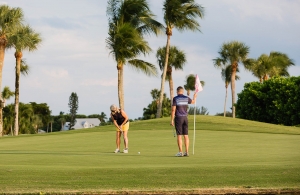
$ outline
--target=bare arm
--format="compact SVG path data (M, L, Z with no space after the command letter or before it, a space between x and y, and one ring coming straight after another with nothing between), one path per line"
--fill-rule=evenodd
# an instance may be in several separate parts
M175 116L176 106L172 106L171 115L171 123L170 123L173 127L174 125L174 120Z
M113 117L111 113L110 116L111 114L111 118L114 124L118 129L119 127L116 121Z
M196 102L197 94L198 93L194 93L193 98L191 104L194 104Z
M121 110L121 112L122 116L126 119L124 121L121 125L121 126L125 124L128 120L128 117L124 110Z

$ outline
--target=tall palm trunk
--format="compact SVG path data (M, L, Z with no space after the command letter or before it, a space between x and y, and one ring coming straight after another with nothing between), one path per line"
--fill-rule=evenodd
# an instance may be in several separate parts
M228 85L227 82L225 87L226 89L225 99L224 108L224 117L226 117L226 107L227 99L228 89Z
M20 68L21 64L22 52L15 52L16 64L16 68L15 89L15 104L14 121L14 129L15 135L18 135L19 131L19 120L18 122L19 114L19 91L20 73Z
M5 36L1 36L0 39L0 90L2 90L2 74L4 63L5 50L7 42L7 40ZM1 102L3 101L2 99L2 95L0 92L0 137L4 136L3 135L3 108Z
M171 104L172 106L172 103L174 95L174 87L172 75L172 67L170 66L168 66L169 81L170 96Z
M235 82L236 74L238 63L236 62L235 61L232 65L231 83L232 100L232 117L235 118L235 104L236 100L235 95Z
M123 81L123 65L122 63L118 63L117 70L118 68L118 91L119 105L120 109L124 110L124 96Z
M187 96L191 95L190 94L190 89L187 89Z
M11 135L14 136L13 131L12 125L10 125Z
M164 66L162 78L161 83L161 88L160 93L158 106L157 111L156 118L160 118L161 116L162 109L162 105L164 90L164 86L166 75L168 63L169 54L170 42L170 38L172 34L172 30L168 28L167 28L166 32L167 36L166 51L165 61Z

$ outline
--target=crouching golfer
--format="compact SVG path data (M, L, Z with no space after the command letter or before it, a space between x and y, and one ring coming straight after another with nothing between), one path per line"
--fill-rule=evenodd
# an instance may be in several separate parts
M177 142L179 150L179 151L175 156L179 157L184 156L189 156L188 150L189 148L188 126L188 117L187 119L188 114L187 110L188 108L188 104L194 104L197 96L196 92L193 97L193 100L191 99L187 96L183 95L184 89L183 91L183 87L179 86L177 89L177 95L173 99L171 117L171 124L173 127L175 122L176 133L177 135ZM185 145L185 153L183 153L182 148L182 136L183 134Z
M124 110L119 109L116 105L112 105L110 106L111 114L111 118L113 122L116 127L116 143L117 149L113 152L118 153L120 153L120 151L121 135L123 134L124 141L124 145L125 147L123 151L124 153L128 153L128 136L127 138L129 128L129 124L128 117Z

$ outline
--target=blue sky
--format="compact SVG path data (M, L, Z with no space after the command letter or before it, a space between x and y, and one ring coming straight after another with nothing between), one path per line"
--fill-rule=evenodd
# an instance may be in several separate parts
M26 103L30 102L47 103L52 111L52 115L58 115L60 111L68 113L68 102L71 92L77 92L79 99L79 114L98 114L102 112L109 114L109 105L118 103L117 90L117 75L116 64L110 55L105 43L107 32L106 0L42 0L0 0L0 4L6 4L12 7L21 7L25 15L25 22L42 35L43 41L38 50L33 52L24 52L23 56L32 69L29 75L21 78L20 101ZM300 76L300 0L247 0L201 0L195 1L205 7L205 18L199 21L201 25L201 32L187 32L181 33L175 30L171 39L171 45L176 46L185 52L187 57L187 63L183 71L174 71L174 88L183 84L187 74L198 74L201 80L206 82L204 90L198 94L197 105L206 107L211 115L223 111L225 92L224 83L221 78L221 71L213 66L212 59L218 57L218 51L223 43L235 40L243 42L251 48L249 57L256 58L264 53L268 54L272 51L277 51L285 53L294 60L296 65L289 69L290 74L294 76ZM125 109L130 118L134 119L142 116L143 110L151 101L150 91L155 88L160 88L160 77L148 77L127 66L124 73ZM15 62L13 49L6 51L3 73L3 87L8 86L14 91L14 70ZM154 52L142 58L156 65L155 50L166 45L166 35L152 36L146 38ZM241 78L236 84L237 93L241 92L245 83L258 80L242 68L239 74ZM150 6L158 21L162 22L162 0L149 0ZM231 107L230 103L231 95L228 96L227 111ZM169 88L166 82L165 92L169 95ZM12 103L13 99L7 102Z

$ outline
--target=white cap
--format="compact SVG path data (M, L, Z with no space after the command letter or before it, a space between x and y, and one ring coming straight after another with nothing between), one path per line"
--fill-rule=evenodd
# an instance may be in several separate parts
M110 107L111 112L112 111L114 111L118 110L118 107L114 104L112 104Z

